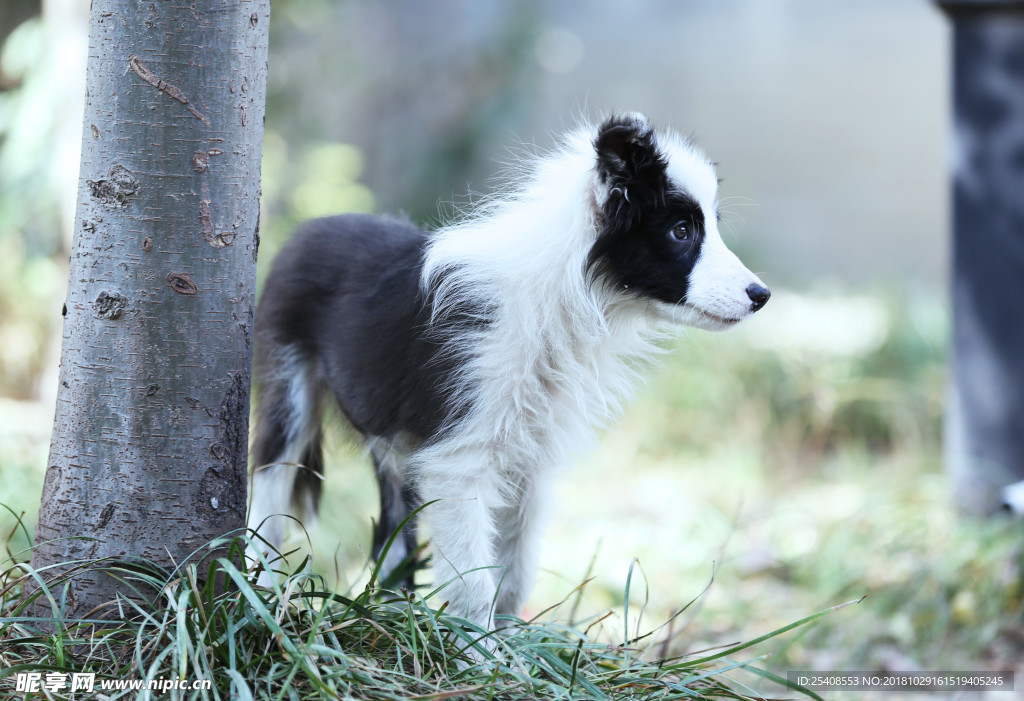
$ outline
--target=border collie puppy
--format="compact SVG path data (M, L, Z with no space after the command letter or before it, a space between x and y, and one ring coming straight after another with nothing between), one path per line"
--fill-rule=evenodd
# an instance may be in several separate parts
M668 132L656 132L644 116L630 113L569 134L557 151L536 159L515 186L476 207L461 220L429 234L404 221L377 216L345 215L307 222L278 255L258 306L256 368L259 390L250 525L277 547L282 544L287 513L303 518L315 514L323 471L321 414L329 395L364 439L376 469L382 505L374 545L377 557L390 534L421 503L431 526L435 585L442 586L451 611L492 629L494 614L517 614L533 584L543 511L552 472L587 445L594 430L615 416L638 380L638 368L660 350L655 342L664 330L681 324L715 331L733 326L763 307L771 294L724 244L717 227L717 180L712 162L687 140ZM416 526L409 524L381 563L385 575L416 551Z

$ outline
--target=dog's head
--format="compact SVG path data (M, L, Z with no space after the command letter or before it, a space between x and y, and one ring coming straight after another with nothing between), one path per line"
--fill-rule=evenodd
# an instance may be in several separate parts
M734 325L763 307L771 293L724 244L717 227L717 180L713 164L690 143L672 134L656 134L647 119L638 113L607 119L599 128L593 142L596 156L596 194L598 233L588 258L590 270L601 282L620 293L648 299L656 310L678 322L709 330L720 330Z

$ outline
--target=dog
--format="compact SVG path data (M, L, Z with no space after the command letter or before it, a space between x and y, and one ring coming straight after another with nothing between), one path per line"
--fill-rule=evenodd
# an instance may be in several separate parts
M285 514L304 519L316 514L323 468L321 416L330 395L369 448L380 489L380 515L373 542L378 559L389 536L421 505L431 527L434 579L451 612L492 630L496 614L518 614L534 582L541 527L553 472L588 445L595 431L616 416L638 382L643 365L662 350L658 343L665 331L683 325L710 330L730 328L765 306L771 292L724 244L717 227L717 180L714 165L692 142L667 131L656 132L645 115L625 113L570 132L553 152L530 160L514 183L431 234L398 219L369 215L343 215L306 222L278 254L257 307L255 372L258 389L250 526L278 548L284 539ZM390 573L417 553L415 519L410 519L383 557L381 572Z

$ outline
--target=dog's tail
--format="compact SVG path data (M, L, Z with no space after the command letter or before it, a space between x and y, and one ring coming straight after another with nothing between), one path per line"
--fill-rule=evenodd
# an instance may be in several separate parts
M262 337L257 352L255 367L258 403L253 451L254 464L248 525L277 550L281 549L289 516L295 517L309 528L316 516L323 476L322 423L326 386L317 361L298 347L275 344L273 339Z

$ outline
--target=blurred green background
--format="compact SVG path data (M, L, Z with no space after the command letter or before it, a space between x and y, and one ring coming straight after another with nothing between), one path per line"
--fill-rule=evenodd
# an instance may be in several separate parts
M671 1L548 3L537 0L470 2L279 0L273 6L263 180L261 276L294 225L305 218L343 211L403 212L426 226L436 223L522 153L550 146L555 132L612 110L638 110L697 139L719 164L726 240L774 291L772 302L757 318L730 334L684 333L623 420L604 434L599 447L562 476L543 551L541 577L528 610L536 613L562 600L590 575L582 596L547 615L558 617L614 614L592 630L615 640L623 636L622 603L629 564L636 558L628 626L652 629L697 596L697 602L670 625L672 653L748 638L840 602L868 596L773 650L772 669L1015 669L1024 672L1021 527L1012 521L964 521L953 512L941 463L941 432L949 320L946 302L947 231L948 30L932 4L917 0ZM76 191L88 18L88 0L7 0L0 9L0 500L14 511L0 514L9 552L25 548L14 514L35 523L53 413L63 300ZM357 446L332 445L324 513L314 539L317 567L344 588L362 586L376 500L371 471Z

